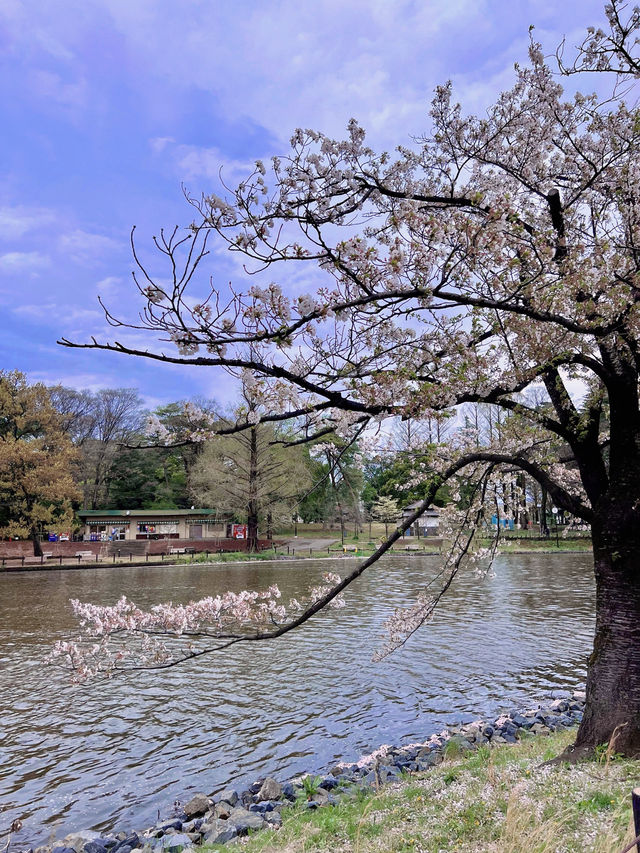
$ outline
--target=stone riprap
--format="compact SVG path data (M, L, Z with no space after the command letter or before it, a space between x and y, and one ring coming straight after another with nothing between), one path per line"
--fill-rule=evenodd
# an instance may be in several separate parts
M503 714L492 722L479 720L450 727L422 742L399 746L383 746L354 763L340 763L322 776L300 776L282 783L271 777L262 778L244 790L228 788L212 796L199 792L183 805L178 805L174 815L146 829L103 836L94 831L76 832L50 845L36 848L29 853L188 853L203 843L213 844L234 843L241 837L261 829L278 827L282 822L281 811L293 803L302 801L305 808L312 809L336 804L341 797L353 796L358 789L375 788L394 781L403 773L425 772L442 761L445 756L474 750L481 745L516 743L522 731L541 734L576 725L581 719L584 707L584 692L575 692L569 697L557 698L534 709Z

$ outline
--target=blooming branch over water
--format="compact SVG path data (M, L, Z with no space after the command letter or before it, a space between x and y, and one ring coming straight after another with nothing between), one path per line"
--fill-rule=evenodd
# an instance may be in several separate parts
M342 595L332 593L342 580L338 574L323 573L323 584L314 586L303 600L291 599L288 605L281 603L281 592L276 584L262 591L227 592L184 604L162 603L145 610L123 596L112 606L97 605L72 599L70 603L81 630L80 636L74 641L58 640L50 655L50 661L60 663L73 671L75 680L82 681L101 675L108 676L119 670L165 668L200 655L225 648L237 642L269 638L280 634L328 595L332 595L329 605L338 608L346 606ZM221 642L212 648L202 641L211 639Z
M490 548L477 548L476 543L476 534L485 516L488 493L493 483L496 468L492 463L482 468L477 466L473 474L476 479L467 507L459 508L453 504L441 510L441 533L447 544L443 551L443 565L426 587L409 606L395 609L384 623L383 643L373 656L373 661L380 661L402 647L416 631L431 619L439 603L450 587L462 567L473 567L481 577L487 576L493 563L498 543L499 529L497 530Z

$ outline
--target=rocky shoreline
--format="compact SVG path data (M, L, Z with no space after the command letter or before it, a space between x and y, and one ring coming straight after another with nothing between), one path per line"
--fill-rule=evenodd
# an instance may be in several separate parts
M104 835L93 831L75 832L52 844L31 849L30 853L189 853L202 844L234 843L247 833L280 826L282 822L281 812L294 803L302 802L307 810L334 805L343 797L354 797L359 789L376 788L394 781L404 773L425 772L448 756L474 750L482 744L491 745L517 742L521 733L543 734L576 725L581 719L584 707L584 692L574 692L571 696L556 699L532 709L504 714L491 722L479 720L463 725L450 727L422 742L398 746L383 746L354 763L340 763L324 774L301 776L282 782L270 777L262 778L244 790L228 788L213 795L198 793L185 804L176 804L173 816L145 829Z

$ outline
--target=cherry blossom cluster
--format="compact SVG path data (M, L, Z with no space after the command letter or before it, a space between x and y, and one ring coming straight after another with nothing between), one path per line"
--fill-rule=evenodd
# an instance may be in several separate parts
M334 589L342 580L336 573L323 573L323 585L312 586L303 600L291 599L288 605L282 604L279 587L275 584L262 591L227 592L184 604L162 603L145 610L123 596L113 605L98 605L71 599L70 604L81 631L80 637L74 641L63 640L56 642L50 655L50 661L60 662L72 669L77 680L84 680L100 675L110 675L121 669L151 668L168 665L194 657L208 640L219 641L221 649L227 641L237 642L285 625ZM331 607L343 608L346 604L340 594L331 600Z

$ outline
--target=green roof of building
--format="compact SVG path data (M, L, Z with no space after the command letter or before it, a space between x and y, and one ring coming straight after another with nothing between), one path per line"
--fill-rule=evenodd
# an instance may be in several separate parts
M221 517L221 514L216 509L207 509L195 508L193 509L133 509L129 510L113 509L91 510L79 510L76 514L80 517L93 518L107 516L111 517L130 516L142 517L183 516L208 516Z

